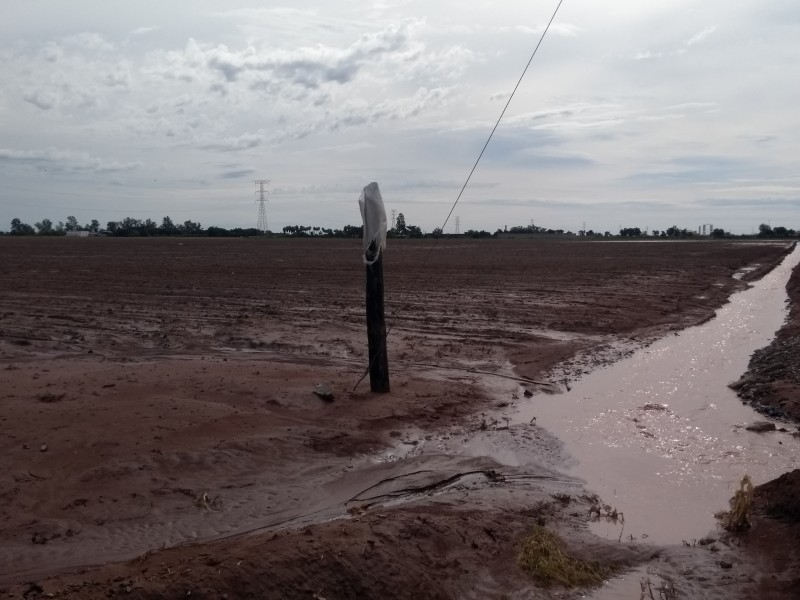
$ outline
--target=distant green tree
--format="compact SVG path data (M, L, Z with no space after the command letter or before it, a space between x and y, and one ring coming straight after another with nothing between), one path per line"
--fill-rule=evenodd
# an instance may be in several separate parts
M345 225L342 230L345 237L352 237L359 238L363 237L363 225L357 226L349 225Z
M82 230L75 216L68 216L66 223L64 227L65 231L72 232Z
M156 222L148 218L143 222L141 224L139 228L140 235L145 236L153 236L158 234L159 228Z
M637 237L641 236L641 230L637 226L633 228L624 228L620 230L620 237Z
M53 235L53 224L50 219L44 218L42 221L35 223L35 226L38 231L38 235Z
M196 235L202 233L202 227L200 223L187 220L179 227L181 233L192 235Z
M758 232L759 237L771 237L774 233L770 225L763 223L759 225L759 234Z
M405 218L403 213L399 213L396 221L395 228L396 232L402 234L407 233L407 227Z
M35 231L33 227L28 224L24 223L18 218L14 218L11 222L11 235L34 235Z
M175 225L172 220L169 216L163 217L161 226L159 228L159 232L164 235L173 235L177 233L178 229Z
M411 225L406 227L406 231L408 236L414 238L422 238L423 234L420 227Z

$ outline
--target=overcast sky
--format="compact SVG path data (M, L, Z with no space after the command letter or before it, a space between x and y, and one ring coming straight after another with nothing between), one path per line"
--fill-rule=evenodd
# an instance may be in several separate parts
M127 2L39 0L4 4L0 32L0 229L8 230L14 216L32 224L44 218L113 221L126 217L199 221L205 226L255 226L258 214L253 179L272 180L267 220L274 231L292 223L336 227L361 223L356 200L363 185L378 181L387 207L428 231L441 224L552 13L557 1L294 0L290 2L172 0ZM766 221L800 229L800 4L795 0L566 0L453 216L459 215L462 231L533 223L552 228L618 231L619 226L661 229L674 225L691 228L707 223L741 234Z

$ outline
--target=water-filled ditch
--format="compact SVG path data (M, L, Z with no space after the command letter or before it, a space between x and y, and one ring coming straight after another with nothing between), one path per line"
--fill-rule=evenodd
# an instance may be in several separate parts
M735 294L710 322L666 337L616 363L592 373L575 383L567 394L534 396L514 418L520 424L533 419L564 442L566 451L576 459L569 473L587 481L587 487L599 494L602 500L624 514L624 525L597 521L595 532L605 537L642 540L658 544L675 544L701 538L715 528L714 512L724 508L743 475L748 473L757 485L795 468L800 464L800 440L787 432L753 433L743 427L764 417L742 403L727 385L744 374L752 352L768 344L785 319L786 284L793 267L800 261L800 249L795 249L779 266L748 289Z

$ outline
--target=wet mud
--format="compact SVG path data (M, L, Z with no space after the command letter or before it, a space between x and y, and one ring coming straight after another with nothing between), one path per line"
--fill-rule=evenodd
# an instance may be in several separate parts
M149 598L205 597L346 598L479 598L576 597L583 592L541 588L515 566L515 545L534 524L552 528L575 556L602 560L620 576L636 565L660 565L665 577L696 568L697 582L687 575L676 583L697 590L727 574L707 546L667 552L641 540L607 539L590 530L590 515L604 503L567 470L576 459L537 421L513 422L518 401L571 386L586 372L615 361L663 333L707 320L743 282L731 276L747 267L766 272L785 254L786 246L720 243L640 244L553 243L487 240L441 243L424 273L417 272L427 245L400 241L386 254L392 393L379 397L354 386L364 368L363 275L357 242L333 240L0 240L0 468L0 589L10 597ZM334 392L334 402L322 402L312 391L321 382ZM741 566L731 583L753 575Z

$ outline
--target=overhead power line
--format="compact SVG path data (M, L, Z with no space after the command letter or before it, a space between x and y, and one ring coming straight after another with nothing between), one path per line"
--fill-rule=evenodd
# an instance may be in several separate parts
M500 123L532 63L564 0L559 0L552 14L511 93L470 171L465 181L440 228L443 232L479 164ZM436 237L430 247L417 271L417 278L406 289L403 300L398 310L392 314L393 322L388 326L387 337L391 332L395 322L406 309L411 292L417 287L418 275L422 272L429 261L430 257L440 238ZM355 386L355 390L369 372L369 365ZM460 218L456 226L460 228Z

